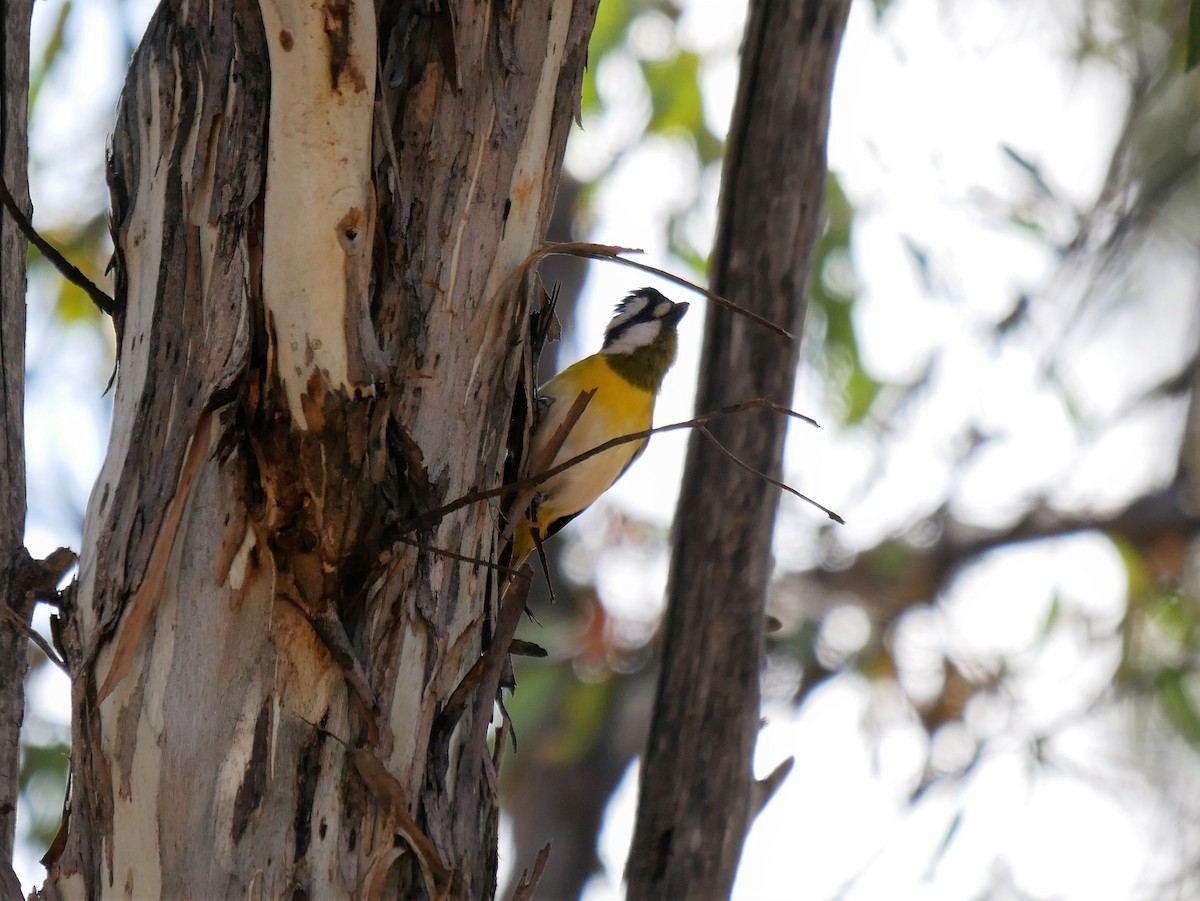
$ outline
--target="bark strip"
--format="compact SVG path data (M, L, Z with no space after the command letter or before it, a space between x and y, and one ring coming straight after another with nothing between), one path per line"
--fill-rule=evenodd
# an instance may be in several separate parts
M358 326L366 316L374 222L374 200L371 188L371 143L375 96L376 52L375 8L371 0L325 0L319 3L297 3L292 0L260 0L271 67L271 85L267 174L270 189L264 204L263 300L272 337L278 376L284 387L291 416L299 428L309 428L302 399L315 372L331 390L371 389L376 378L383 376L382 358L374 345L366 355L356 339L372 333Z

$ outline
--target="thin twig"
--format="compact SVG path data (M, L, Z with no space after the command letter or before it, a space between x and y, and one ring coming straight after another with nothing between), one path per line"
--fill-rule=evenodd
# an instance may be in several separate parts
M532 901L537 887L542 877L549 858L551 844L547 843L536 856L532 871L523 870L520 878L514 890L511 901Z
M566 255L592 259L611 261L653 274L701 294L721 306L756 323L785 338L795 341L797 337L789 331L754 312L714 292L666 270L626 258L621 254L645 252L641 249L595 244L585 242L547 243L534 252L540 257L555 255Z
M22 619L20 615L7 604L0 600L0 613L22 634L31 641L44 653L48 660L63 671L68 672L67 665L58 655L47 640Z
M70 262L44 238L38 233L12 196L4 179L0 175L0 201L22 233L54 267L68 281L81 288L101 311L111 317L115 316L117 308L116 302Z
M789 493L822 511L831 519L836 522L844 525L845 521L840 515L805 495L788 485L754 468L740 458L719 441L705 425L698 425L697 429L705 437L729 460L747 472Z
M614 262L653 274L703 295L719 305L787 339L794 341L798 338L786 329L722 296L671 272L626 258L624 254L644 253L642 249L613 245L606 245L587 242L546 242L532 252L507 275L497 292L497 298L508 298L514 285L522 283L531 268L548 256L563 255Z
M517 574L518 570L480 558L457 553L452 551L410 538L402 534L393 536L395 540L415 548L462 562L490 569L511 577Z
M502 595L490 644L476 665L483 664L476 695L474 717L471 723L471 734L465 746L469 748L483 748L487 728L490 723L492 707L499 695L501 679L506 665L509 660L508 651L523 612L527 605L531 580L526 573L522 573L509 582Z
M763 779L754 782L752 788L752 816L757 817L762 811L790 773L795 763L794 757L787 757L776 766L774 770Z
M767 399L753 399L728 406L688 420L656 427L619 436L533 476L494 488L471 492L456 499L411 521L404 527L404 531L412 531L439 521L447 515L472 504L502 496L511 492L534 488L566 470L594 456L627 443L643 440L655 434L697 427L727 416L753 409L765 409L793 417L819 427L813 419Z

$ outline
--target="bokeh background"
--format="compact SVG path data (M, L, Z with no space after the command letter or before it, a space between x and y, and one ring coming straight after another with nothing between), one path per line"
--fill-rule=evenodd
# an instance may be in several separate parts
M769 639L758 765L760 776L791 755L796 767L751 831L735 891L737 899L1200 898L1200 74L1184 75L1187 0L855 0L840 60L832 109L826 231L818 248L795 407L822 423L789 434L786 481L845 516L845 527L786 497L778 517L771 613L782 625ZM549 545L557 601L539 600L523 634L552 653L521 668L510 709L520 743L504 774L503 877L553 841L542 898L618 899L636 799L637 756L647 724L671 522L686 435L661 435L617 488ZM744 4L730 0L602 0L585 88L582 124L571 136L554 235L646 248L646 261L701 281L714 228L722 143L734 97ZM34 19L31 148L35 224L98 281L108 260L103 155L124 68L154 6L149 0L40 0ZM80 541L83 509L107 442L112 335L81 293L34 258L29 295L28 395L29 547L36 556ZM66 678L38 657L25 727L18 873L32 886L61 811L69 736ZM566 263L543 272L563 285L561 363L595 351L614 302L648 278L618 265ZM702 316L692 314L657 414L660 424L689 418Z

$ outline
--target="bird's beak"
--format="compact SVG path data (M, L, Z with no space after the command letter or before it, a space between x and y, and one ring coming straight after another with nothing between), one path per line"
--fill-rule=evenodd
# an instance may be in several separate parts
M672 325L677 324L689 308L688 302L681 302L679 303L674 303L672 310L663 317L664 320Z

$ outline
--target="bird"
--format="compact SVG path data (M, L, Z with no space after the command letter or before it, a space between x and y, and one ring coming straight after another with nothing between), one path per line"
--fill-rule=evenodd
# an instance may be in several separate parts
M536 408L538 412L531 443L530 458L537 461L581 392L596 390L550 464L547 470L616 438L651 428L654 406L666 374L676 359L678 346L677 326L690 304L673 302L653 287L634 290L617 305L599 351L563 369L538 389ZM510 566L519 568L540 541L552 536L611 487L646 448L647 439L623 443L580 462L540 484L533 503L533 520L516 526Z

